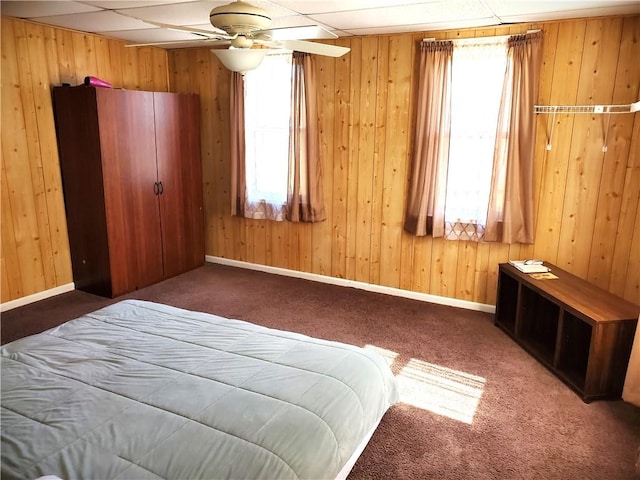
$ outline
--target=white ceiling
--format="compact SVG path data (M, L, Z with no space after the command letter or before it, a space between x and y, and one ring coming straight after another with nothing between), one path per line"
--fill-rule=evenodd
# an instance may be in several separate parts
M327 0L248 0L252 4L265 9L272 17L274 27L320 25L340 36L428 31L574 18L640 13L640 0L607 0L593 1L571 0L558 1L538 0ZM208 20L210 10L217 6L227 4L232 0L199 0L118 1L114 0L68 1L60 0L36 1L2 0L0 6L1 15L28 19L50 25L122 39L133 43L174 42L165 47L197 45L184 41L202 38L193 34L160 28L145 21L212 30Z

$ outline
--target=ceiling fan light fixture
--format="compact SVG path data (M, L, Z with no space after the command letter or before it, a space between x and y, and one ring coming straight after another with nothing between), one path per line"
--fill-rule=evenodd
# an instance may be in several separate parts
M224 31L231 35L238 33L247 33L268 28L271 24L271 19L268 13L264 10L241 0L238 0L230 4L217 7L211 10L210 15L210 22L216 28Z
M211 52L216 55L226 68L234 72L245 73L258 67L261 63L268 50L269 49L239 49L229 48L231 49L220 50L212 49Z

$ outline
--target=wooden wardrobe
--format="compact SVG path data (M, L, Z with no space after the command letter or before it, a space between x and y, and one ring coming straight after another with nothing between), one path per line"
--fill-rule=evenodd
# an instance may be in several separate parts
M199 101L197 95L136 91L80 86L76 87L54 87L53 94L56 125L74 280L77 289L112 298L195 268L204 263L204 231L202 175L200 149Z

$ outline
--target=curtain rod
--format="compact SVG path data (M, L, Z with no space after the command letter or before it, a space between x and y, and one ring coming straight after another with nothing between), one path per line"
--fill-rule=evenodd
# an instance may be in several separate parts
M440 41L444 41L449 40L454 42L458 40L469 40L475 38L506 38L512 36L511 34L507 35L496 36L480 37L473 37L458 39L445 39L437 40L433 37L425 38L422 39L422 42L428 43L429 42ZM527 34L531 34L536 33L541 31L541 29L532 29L534 30L529 30L525 33Z

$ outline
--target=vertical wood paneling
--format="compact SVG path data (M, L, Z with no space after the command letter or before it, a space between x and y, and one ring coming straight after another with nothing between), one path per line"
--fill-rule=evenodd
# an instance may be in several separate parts
M498 270L495 266L505 262L509 260L509 245L503 244L490 244L488 264L490 266L487 277L487 304L495 304L498 274Z
M96 36L89 34L76 34L72 34L73 58L73 62L75 67L76 79L72 84L81 84L85 76L98 76L98 64L95 46Z
M389 37L389 52L387 88L387 100L385 108L386 126L384 133L384 153L383 180L380 193L381 202L380 221L380 284L396 288L400 288L401 262L401 245L403 234L403 216L408 154L410 139L410 109L412 69L408 69L403 66L413 64L414 51L412 38L406 35ZM423 272L420 278L424 278L425 269L417 264L415 271ZM416 289L422 288L421 283Z
M402 224L412 141L413 105L417 80L415 57L421 33L386 36L339 38L335 43L351 47L350 55L337 59L319 59L321 151L325 181L325 198L329 203L327 223L314 225L301 225L266 222L265 235L249 220L229 217L221 198L206 208L218 209L206 217L214 221L208 228L225 230L225 246L209 240L206 253L240 259L255 258L255 253L264 247L266 264L490 304L495 302L498 264L509 259L535 256L562 265L567 269L637 303L638 275L625 268L629 262L640 261L630 252L637 246L638 170L630 159L638 129L632 115L612 121L608 128L609 152L603 154L604 116L557 115L549 151L546 147L552 116L539 115L535 151L536 242L532 245L478 244L412 237L403 231ZM538 103L558 105L628 103L637 92L640 73L632 58L640 33L639 16L556 22L472 30L429 32L435 38L457 38L518 33L534 27L544 29L543 63ZM215 142L222 143L228 132L222 115L212 133ZM228 178L207 178L222 191L226 191ZM229 93L223 84L215 92L217 102ZM209 57L212 70L220 68L215 58ZM220 148L215 154L226 157L226 149ZM182 52L168 54L177 58Z
M358 212L358 191L359 181L353 182L354 177L359 179L359 165L360 113L361 103L360 98L362 59L362 38L355 38L350 41L350 49L349 56L351 60L349 74L349 107L348 130L348 165L346 175L347 198L346 207L346 269L345 278L352 279L356 278L356 267L357 220L356 216Z
M216 96L215 91L216 86L213 80L217 72L212 72L212 64L208 61L210 53L201 49L197 49L196 54L198 86L198 94L201 100L200 114L201 118L201 150L203 185L203 193L206 204L204 213L205 217L205 237L211 243L223 241L224 224L210 220L207 216L207 212L223 211L222 207L216 208L226 198L222 197L226 191L228 197L228 188L219 193L216 188L213 179L222 175L219 167L215 160L221 161L219 149L219 144L214 143L212 134L202 135L202 132L210 132L219 127L218 119L222 117L216 104L213 100ZM222 228L212 229L213 224L221 224Z
M18 49L23 52L26 44L24 23L19 23L15 25L3 23L2 28L2 133L2 149L3 171L6 176L6 198L1 208L10 207L12 224L5 224L3 217L2 229L12 231L15 244L15 262L19 267L19 272L14 272L14 280L21 283L10 286L10 291L18 297L46 289L44 268L50 263L42 258L39 242L39 224L42 224L42 212L38 207L41 196L41 182L32 183L37 172L32 172L31 150L29 138L34 138L37 127L26 128L24 108L30 109L28 102L32 97L30 85L24 83L24 73L20 72L28 66L28 57L18 58ZM3 235L3 241L10 235Z
M433 262L431 257L433 245L433 237L420 238L409 235L401 228L398 234L402 237L399 243L400 253L400 272L399 289L414 290L427 293L431 292L430 284ZM404 205L408 184L409 170L411 166L411 157L414 146L414 134L412 125L416 122L416 110L415 105L418 93L418 85L420 76L419 63L416 59L418 54L419 44L424 35L420 34L414 34L410 36L412 59L407 68L411 75L408 79L410 83L409 90L409 119L406 162L403 167L405 171L403 199L403 205L395 208L402 208L402 223L404 219ZM393 133L390 133L389 141L393 142L392 137ZM396 196L393 203L397 202ZM399 64L398 68L402 68Z
M60 82L72 85L76 85L80 83L80 81L76 75L76 66L74 58L74 47L73 45L74 33L67 30L51 29L53 30L56 42L56 56L52 57L53 63L57 63L59 67Z
M109 40L88 34L83 34L2 17L2 129L1 133L2 149L2 217L1 221L2 239L2 303L69 283L72 279L64 203L51 96L51 87L63 83L80 84L87 75L99 76L115 86L133 88L137 86L121 82L126 67L118 60L124 50L124 42ZM151 82L163 90L168 90L166 53L160 49L160 57L155 53L155 66L150 66L148 80L162 71L161 79ZM164 65L158 65L164 57Z
M543 163L543 169L536 223L537 227L534 250L534 257L548 260L553 263L557 262L558 249L562 219L563 195L566 188L570 141L576 115L556 115L555 125L551 125L554 120L553 115L539 115L538 128L544 122L546 133L551 137L540 147L541 137L537 134L536 163ZM540 86L545 87L547 83L551 83L551 91L548 97L548 105L576 105L577 87L580 74L581 54L584 42L585 22L568 22L559 29L555 43L552 38L544 38L544 58L550 62L544 65L540 76L547 81ZM548 141L552 150L545 150ZM552 48L556 54L547 53Z
M350 110L351 106L350 95L351 89L350 76L352 55L348 54L335 60L334 86L335 90L335 97L334 150L333 155L327 163L333 166L333 183L331 187L325 184L325 189L331 195L328 200L332 202L333 219L329 219L333 228L331 266L332 276L339 278L347 278L347 267L346 260L347 256L348 212L348 183L349 160ZM352 47L350 41L340 39L335 44Z
M50 99L52 86L59 81L56 74L50 80L50 72L47 66L47 50L49 46L45 38L45 27L27 23L26 30L29 39L28 46L29 62L32 66L31 71L35 123L38 138L37 147L34 157L40 158L36 177L42 177L43 195L43 200L45 208L43 224L40 229L43 243L49 243L50 247L41 249L43 257L51 256L51 273L46 288L57 286L57 278L59 274L66 275L70 259L69 245L66 233L66 219L61 184L62 180L60 171L58 167L57 146L53 116L53 109Z
M455 297L465 300L472 300L474 296L477 251L478 249L478 243L474 242L458 242L458 263L456 279Z
M640 199L639 197L639 202L636 202L636 214L631 244L632 246L629 256L629 262L625 284L625 288L622 295L626 298L631 299L637 303L640 303L640 205L639 207ZM636 168L636 176L635 174L636 185L640 184L640 177Z
M605 133L607 151L604 155L600 185L595 217L595 224L587 279L605 289L609 287L613 258L612 237L619 224L621 206L628 164L626 160L630 158L630 146L634 123L634 115L613 115L601 117L604 124L610 126ZM640 61L636 60L640 52L637 34L640 29L640 16L634 19L624 19L612 101L613 104L628 104L637 100L640 89Z
M40 274L40 269L45 288L50 288L55 285L55 271L53 250L49 227L49 213L47 209L47 203L44 168L42 154L42 149L46 149L45 154L55 148L55 136L49 138L40 135L40 127L45 133L44 125L38 125L37 110L36 105L42 105L41 91L42 85L35 85L34 77L38 76L38 69L44 59L38 53L41 39L39 29L29 29L29 24L21 24L14 27L16 56L18 60L18 77L21 88L21 107L24 123L36 127L24 130L27 141L28 168L30 175L35 211L36 224L30 233L34 248L39 249L39 255L34 259ZM29 45L35 47L30 50ZM42 122L43 115L39 115ZM45 101L49 100L48 96Z
M394 160L385 158L386 132L388 128L387 121L387 113L390 109L388 104L389 72L389 36L379 37L377 48L377 62L376 83L374 131L372 166L372 183L370 243L370 269L368 283L380 284L381 256L381 222L384 198L381 194L384 188L384 164L392 164Z
M0 190L1 196L1 235L2 247L1 254L2 282L1 287L2 303L23 296L22 289L22 272L20 265L17 249L17 239L14 233L14 226L13 213L9 193L7 174L4 167L5 163L3 157L1 172L1 179Z
M435 295L444 296L446 295L447 283L447 279L445 275L444 255L445 245L444 239L440 237L438 238L433 238L431 246L431 258L420 258L421 262L425 265L429 272L429 283L430 287L429 292Z
M313 58L319 75L318 87L319 91L317 100L319 108L318 115L319 145L323 177L325 210L328 219L333 219L333 202L327 192L331 192L331 186L334 182L334 175L332 159L335 148L334 143L334 131L336 106L335 105L335 62L332 58L317 56ZM323 275L331 275L332 267L332 222L328 220L318 224L315 228L311 229L313 250L311 258L312 264L311 272Z
M490 245L484 243L478 244L475 262L474 283L472 290L472 296L471 300L478 303L489 303L487 300L487 290L489 270L489 259Z
M99 78L111 78L113 73L109 49L109 40L106 38L97 37L94 43L96 59L96 70L93 75ZM113 86L115 83L110 82Z
M576 115L573 130L569 158L569 167L563 205L563 213L557 264L571 271L582 278L586 278L591 257L591 247L594 230L596 202L604 158L602 147L604 142L603 115ZM593 104L611 104L619 50L622 19L596 19L587 22L582 57L580 77L576 102L580 105Z
M552 116L540 115L537 120L535 179L536 237L534 245L474 244L410 236L402 228L412 138L413 114L417 79L415 56L422 33L336 39L335 43L351 47L351 53L338 59L319 58L321 157L328 217L325 223L314 225L256 221L229 216L229 73L207 49L162 50L124 48L121 42L52 28L29 25L22 21L2 19L2 302L45 289L50 281L59 286L71 280L62 209L56 151L51 146L53 136L46 82L79 84L86 75L97 74L118 87L200 93L207 254L277 266L491 304L495 302L498 264L511 258L535 256L555 263L629 300L640 304L640 124L639 115L612 116L607 131L606 116L557 115L550 150L545 149ZM435 38L456 38L517 33L534 27L544 30L543 62L538 103L560 105L626 103L640 99L640 72L637 60L640 16L633 16L427 33ZM608 152L601 152L606 133Z
M534 162L534 200L536 208L535 215L536 230L539 231L541 225L539 221L542 190L541 192L542 180L547 164L546 146L548 137L550 133L550 126L554 121L552 117L548 115L537 115L536 141L534 153L535 158L542 160ZM538 103L544 105L550 104L553 76L553 68L557 48L558 34L558 23L551 24L545 29L543 40L542 63L539 82ZM521 253L528 258L536 258L535 249L535 245L528 245ZM535 26L535 28L540 28L540 26Z
M629 159L625 177L620 214L615 237L615 245L613 249L613 257L609 288L613 292L624 292L624 297L640 304L640 220L638 216L640 212L640 115L636 112L634 120ZM637 52L640 35L637 35L638 27L634 40ZM637 18L636 26L640 23L640 17ZM640 98L640 88L636 97Z
M125 83L124 78L124 56L125 52L120 42L113 40L108 41L109 68L110 76L109 75L110 82L114 88L124 88ZM166 91L168 84L160 91Z
M373 188L374 164L376 106L378 83L377 75L378 57L378 37L364 37L362 41L360 64L360 79L355 98L360 103L359 115L356 121L359 125L357 142L358 146L357 164L358 176L356 199L355 249L356 265L354 280L369 283L371 270L372 206L374 194Z
M44 58L48 59L44 63L47 73L48 82L52 85L59 85L62 83L61 78L61 72L63 69L59 62L49 60L58 58L58 46L56 38L57 30L53 28L41 26L44 39Z

